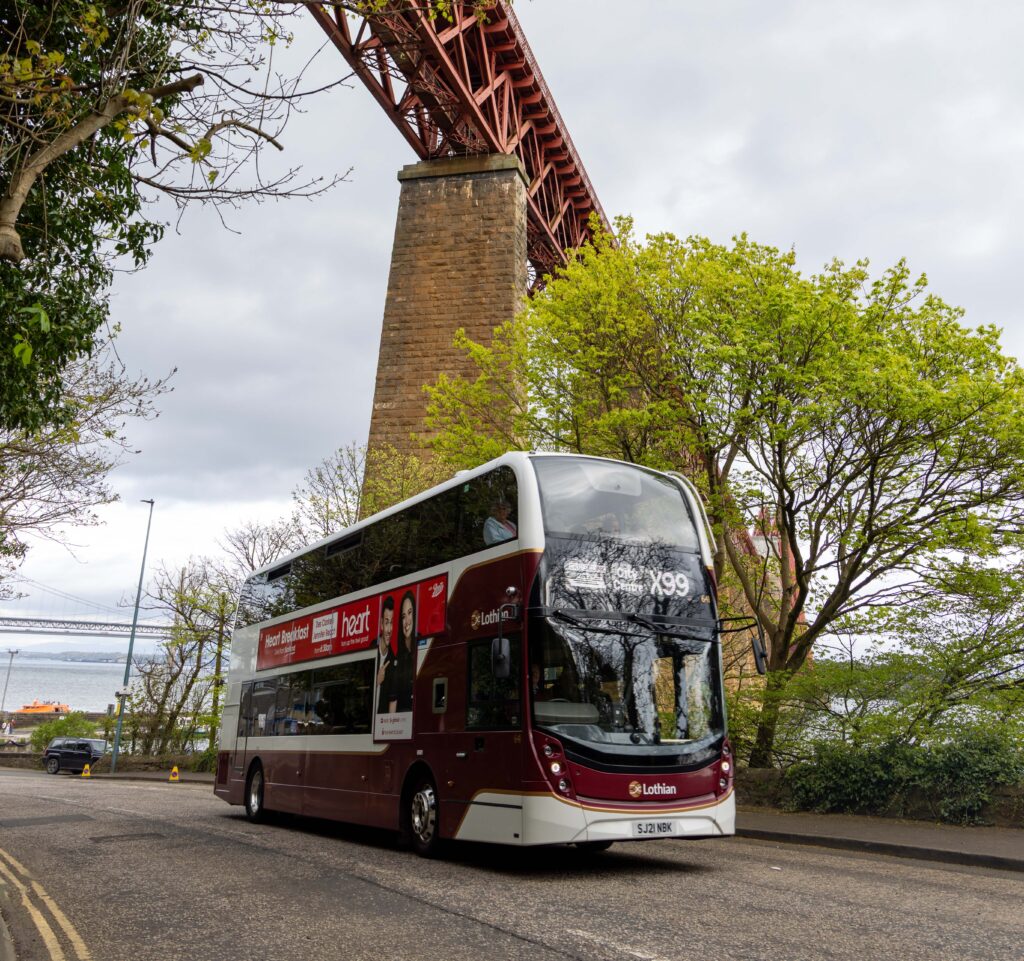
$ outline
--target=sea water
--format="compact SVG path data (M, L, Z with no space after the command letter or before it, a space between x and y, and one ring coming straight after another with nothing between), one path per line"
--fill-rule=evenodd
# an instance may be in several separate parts
M93 712L104 711L116 701L115 692L123 686L124 664L69 661L41 658L31 658L22 654L15 657L11 666L9 683L3 704L5 712L15 711L36 699L67 704L72 710ZM0 695L7 676L8 657L0 650Z

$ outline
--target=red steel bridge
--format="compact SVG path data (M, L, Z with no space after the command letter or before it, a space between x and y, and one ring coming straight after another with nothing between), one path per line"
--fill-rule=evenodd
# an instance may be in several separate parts
M528 177L528 258L538 278L566 260L566 251L579 247L589 236L588 219L594 214L607 227L605 215L512 8L498 1L481 15L476 4L454 2L450 20L437 13L434 1L406 2L388 3L382 11L367 15L354 14L344 3L306 2L308 8L348 63L422 160L491 153L516 155Z

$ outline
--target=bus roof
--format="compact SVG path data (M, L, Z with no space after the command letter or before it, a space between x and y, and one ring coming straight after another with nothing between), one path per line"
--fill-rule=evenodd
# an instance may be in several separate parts
M394 514L475 477L483 475L501 465L525 467L531 459L545 457L570 457L616 463L657 474L672 479L670 475L652 468L622 460L565 452L533 451L511 451L471 469L462 470L452 477L438 484L325 537L302 547L287 555L282 556L252 572L247 579L271 572L312 551L344 538L390 515Z

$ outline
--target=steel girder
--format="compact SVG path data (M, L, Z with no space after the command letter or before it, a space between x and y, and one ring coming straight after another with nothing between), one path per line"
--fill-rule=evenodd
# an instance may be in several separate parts
M305 4L348 63L422 160L486 153L514 154L521 161L528 180L528 258L537 278L549 273L589 237L588 221L593 213L607 226L603 211L513 10L498 1L480 18L473 3L453 3L451 21L433 13L431 0L416 3L396 2L369 16L352 12L350 2L310 2Z
M99 636L110 637L131 633L132 624L124 622L104 622L66 618L50 618L7 616L0 616L0 633L41 634L50 634L76 636ZM159 625L138 623L135 627L135 633L140 636L147 636L165 638L172 636L172 625Z

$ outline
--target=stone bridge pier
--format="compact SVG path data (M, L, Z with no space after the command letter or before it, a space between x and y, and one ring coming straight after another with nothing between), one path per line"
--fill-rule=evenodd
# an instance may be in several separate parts
M392 445L402 453L429 456L425 441L426 396L422 387L435 381L439 373L474 375L462 352L453 347L454 332L463 327L472 340L489 344L494 329L513 318L527 295L527 178L519 159L512 155L492 154L426 161L406 166L398 173L401 189L385 306L368 446Z

